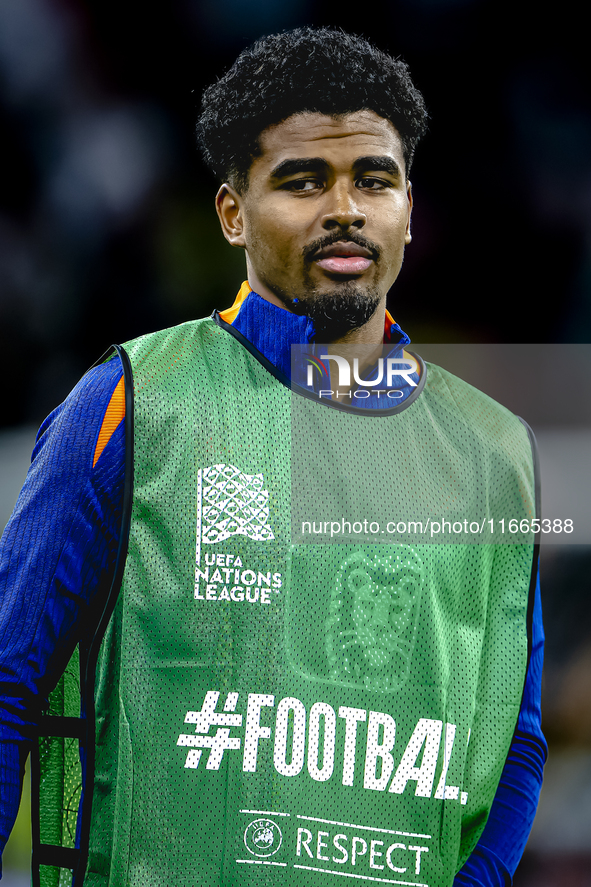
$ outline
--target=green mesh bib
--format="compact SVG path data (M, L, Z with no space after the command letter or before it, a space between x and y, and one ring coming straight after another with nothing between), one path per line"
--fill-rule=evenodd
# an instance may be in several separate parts
M378 499L398 515L411 502L442 517L502 514L517 519L535 516L535 482L530 440L525 425L489 398L437 367L428 366L424 390L407 408L379 416L351 414L292 393L226 330L207 319L142 338L126 346L133 370L135 393L134 496L123 586L103 639L96 670L94 787L85 887L190 887L331 884L342 879L448 887L484 829L517 720L528 662L528 605L534 560L534 544L433 544L428 540L397 544L357 541L322 545L293 536L294 501L316 502L319 514L371 512Z

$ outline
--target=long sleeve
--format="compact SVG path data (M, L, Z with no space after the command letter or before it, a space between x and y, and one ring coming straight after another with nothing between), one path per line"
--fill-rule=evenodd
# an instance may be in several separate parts
M541 683L544 641L539 579L539 574L535 592L532 631L532 649L518 722L485 829L475 849L454 880L454 887L501 887L510 884L527 842L537 808L542 782L544 764L547 757L547 745L541 729Z
M121 364L117 358L88 372L62 405L47 418L39 431L28 475L0 544L0 799L0 850L4 847L18 810L23 770L39 714L79 638L85 622L92 613L92 603L102 576L113 567L117 549L124 474L124 423L121 419Z

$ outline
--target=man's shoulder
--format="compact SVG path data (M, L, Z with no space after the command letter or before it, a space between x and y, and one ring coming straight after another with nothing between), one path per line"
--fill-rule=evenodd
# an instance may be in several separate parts
M136 403L159 393L171 398L174 391L179 398L185 397L188 387L217 390L227 385L229 377L235 379L244 362L250 359L248 351L216 321L216 316L212 316L190 321L168 328L146 334L124 343L121 347L129 362Z
M171 358L176 365L195 358L231 338L216 322L213 316L187 321L178 325L148 333L126 342L122 346L129 356L134 368L144 365L168 365Z
M38 438L42 436L49 427L65 422L69 424L80 422L83 415L86 421L100 422L117 386L121 381L123 372L121 362L115 353L111 359L93 366L83 375L61 404L53 410L40 426Z
M525 440L529 435L529 428L522 419L505 406L471 384L438 365L426 362L427 374L425 395L444 412L461 416L465 425L490 441L495 440L499 441L508 436L517 435Z
M212 316L187 321L177 325L143 334L131 340L124 342L122 346L128 353L133 354L148 352L153 349L160 349L174 346L179 343L214 332L219 329Z
M518 418L507 407L470 383L442 367L427 361L424 362L427 368L427 386L430 391L440 397L451 398L462 408L472 408L477 405L482 409L500 416Z

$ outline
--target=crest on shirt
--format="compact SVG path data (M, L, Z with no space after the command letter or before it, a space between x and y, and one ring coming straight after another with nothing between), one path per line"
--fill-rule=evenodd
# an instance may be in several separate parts
M254 541L269 541L275 538L269 523L269 492L264 487L263 473L249 475L232 465L218 464L198 470L198 503L197 526L198 544L216 544L238 534Z
M326 622L326 649L331 670L330 677L334 682L381 691L391 691L397 689L407 677L415 640L416 618L420 593L425 583L425 567L416 550L409 546L397 546L392 554L380 557L358 552L344 560L336 577L332 592L329 617Z
M269 604L282 587L283 580L280 573L258 563L253 564L243 560L245 554L244 547L234 544L229 551L211 550L205 553L202 564L202 548L224 542L232 537L238 537L235 542L245 541L266 542L274 540L275 536L269 524L269 491L264 488L265 481L262 473L247 474L233 465L217 464L198 469L195 594L197 600Z

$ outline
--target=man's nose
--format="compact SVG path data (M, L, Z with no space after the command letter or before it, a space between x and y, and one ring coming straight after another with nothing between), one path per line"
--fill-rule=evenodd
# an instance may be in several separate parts
M329 230L339 227L345 229L350 227L361 228L366 224L367 219L365 214L358 205L356 190L352 184L336 182L325 195L327 201L324 215L320 218L323 229Z

